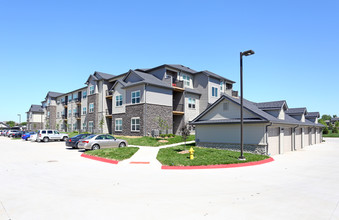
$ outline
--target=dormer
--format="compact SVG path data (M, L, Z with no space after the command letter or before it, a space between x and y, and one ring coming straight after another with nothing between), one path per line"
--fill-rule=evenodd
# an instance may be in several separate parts
M286 115L287 114L293 118L301 122L305 122L305 115L307 114L307 110L304 106L303 108L290 108L286 111Z
M320 116L319 112L308 112L305 116L306 119L316 124L318 124L318 119Z
M285 100L281 100L283 101L264 102L258 103L254 103L258 108L275 117L282 120L285 120L285 112L288 108L287 104Z

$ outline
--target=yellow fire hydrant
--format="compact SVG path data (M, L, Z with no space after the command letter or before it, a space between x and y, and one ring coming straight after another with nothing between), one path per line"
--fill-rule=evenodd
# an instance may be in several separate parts
M190 160L193 160L194 158L194 149L191 147L189 151L190 155Z

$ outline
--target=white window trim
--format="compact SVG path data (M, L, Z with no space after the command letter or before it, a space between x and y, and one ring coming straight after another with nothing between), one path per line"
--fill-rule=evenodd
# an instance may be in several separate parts
M94 130L94 125L93 121L89 121L88 124L88 130L89 132L93 132ZM89 129L92 128L92 131ZM92 124L92 126L89 125Z
M132 117L131 120L131 132L140 132L140 117ZM132 123L133 119L139 119L139 130L134 130L132 129L133 125Z
M82 112L83 115L86 115L87 113L87 107L83 107Z
M218 97L218 88L213 86L212 88L212 97ZM213 94L214 92L215 94L214 96ZM216 92L213 91L216 90Z
M93 113L94 111L94 103L89 103L89 113ZM93 109L92 110L91 105L93 105Z
M120 95L116 95L115 98L115 106L118 107L122 107L123 105L123 96L121 93ZM121 105L117 105L117 97L121 97ZM120 98L119 101L120 103ZM132 98L132 95L131 96Z
M122 118L116 118L115 121L115 131L122 131ZM117 130L117 121L120 121L121 119L121 130Z
M131 94L131 104L137 104L141 103L141 94L140 90L135 90L137 91L132 91ZM135 99L139 98L139 102L137 102L133 103L133 93L138 93L139 91L139 96L138 97L134 97L134 99Z
M188 100L188 108L191 109L196 109L196 99L194 98L189 97ZM190 106L191 104L191 108ZM194 104L194 108L193 106Z
M95 94L95 85L91 85L89 88L89 95ZM91 89L92 87L93 89L94 90ZM93 91L93 93L90 92Z

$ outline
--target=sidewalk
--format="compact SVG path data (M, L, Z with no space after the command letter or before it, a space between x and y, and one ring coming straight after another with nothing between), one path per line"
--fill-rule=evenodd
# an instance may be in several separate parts
M130 158L126 160L122 161L118 163L118 166L132 166L130 165L138 166L142 166L153 167L157 169L160 169L162 165L156 158L159 150L163 148L164 148L176 146L186 144L182 141L181 143L171 144L158 147L144 146L130 145L128 146L139 147L139 150ZM196 142L194 141L189 141L185 143L190 144Z

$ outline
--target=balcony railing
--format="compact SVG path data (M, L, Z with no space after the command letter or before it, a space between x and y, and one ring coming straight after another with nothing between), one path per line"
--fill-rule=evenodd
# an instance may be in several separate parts
M106 90L106 96L112 96L113 92L112 91Z
M177 105L173 105L173 111L182 112L184 112L184 104L175 104Z
M78 113L74 113L74 117L79 118L80 116L80 114Z
M81 98L79 97L74 99L73 99L76 103L80 103L81 102Z
M183 81L181 81L173 79L172 84L173 87L185 88L184 87Z
M67 119L67 115L62 115L62 119Z
M69 103L66 101L60 102L64 105L67 105Z

